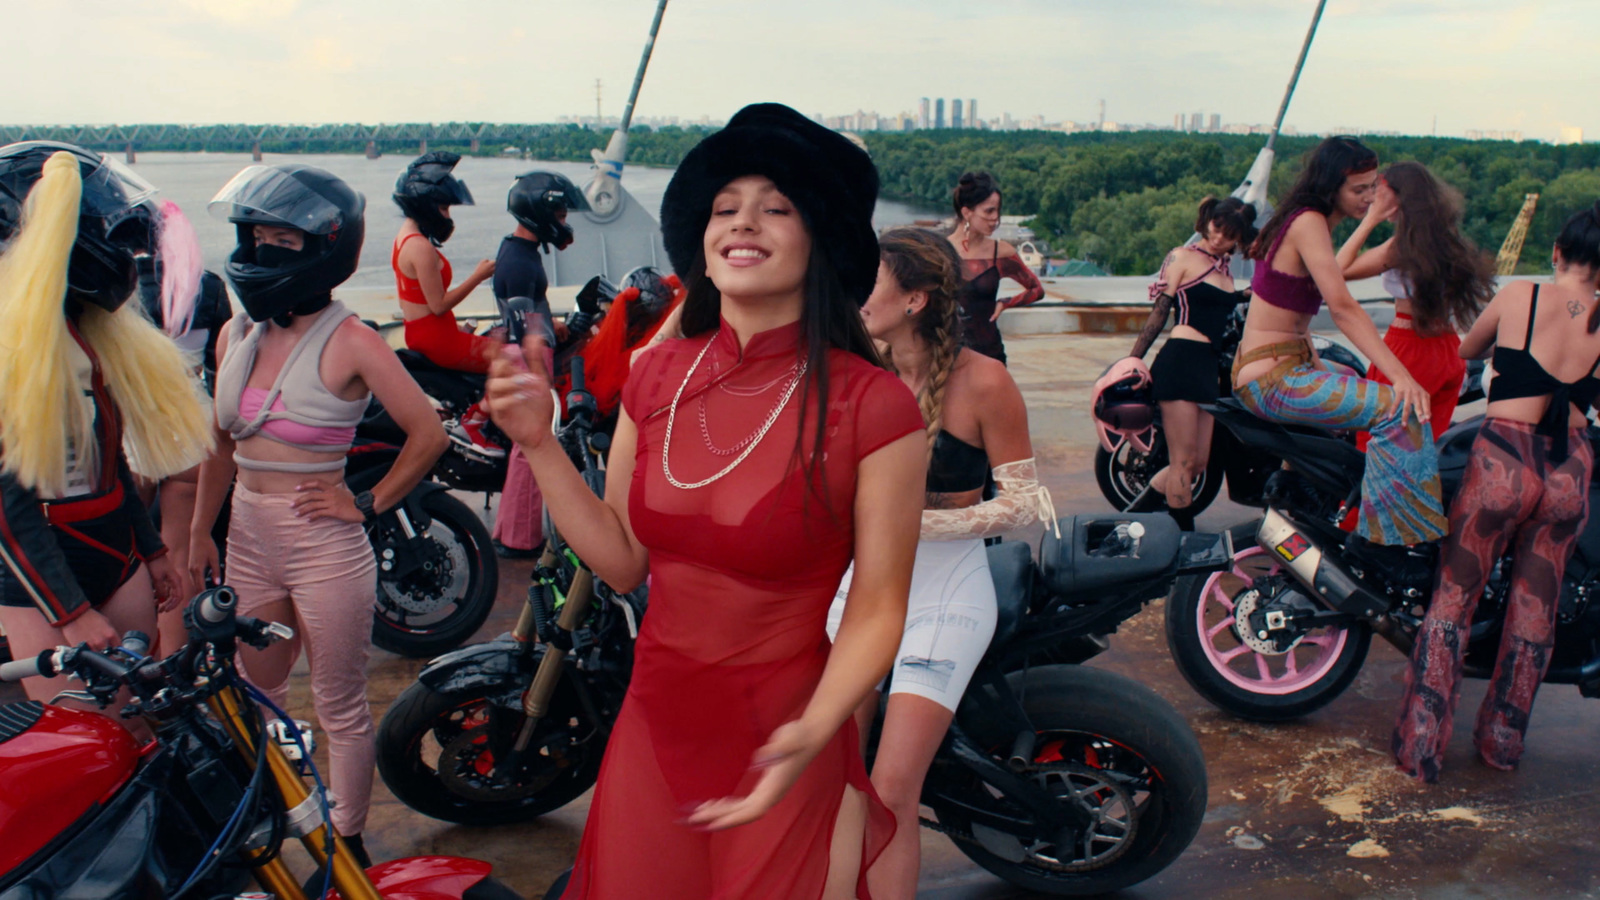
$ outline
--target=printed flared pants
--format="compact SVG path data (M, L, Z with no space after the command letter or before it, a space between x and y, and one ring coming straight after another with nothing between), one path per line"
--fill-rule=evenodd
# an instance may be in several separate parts
M1475 440L1461 487L1450 508L1450 536L1442 545L1436 589L1414 647L1392 749L1401 769L1425 781L1436 782L1452 728L1473 614L1496 563L1510 548L1512 561L1505 617L1494 671L1474 728L1474 742L1483 760L1495 768L1510 769L1519 761L1534 699L1548 667L1565 564L1585 520L1594 452L1583 433L1575 429L1568 433L1569 457L1559 464L1549 460L1550 439L1536 434L1534 425L1490 417Z

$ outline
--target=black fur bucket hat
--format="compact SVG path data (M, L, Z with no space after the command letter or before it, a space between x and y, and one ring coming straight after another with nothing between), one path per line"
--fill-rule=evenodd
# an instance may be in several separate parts
M817 248L826 255L848 295L862 305L874 288L879 262L877 240L871 222L879 187L878 175L867 153L843 136L780 103L750 104L735 114L724 129L705 138L685 155L663 195L660 219L665 248L675 272L686 277L701 249L715 194L730 181L746 175L761 175L769 178L799 210Z

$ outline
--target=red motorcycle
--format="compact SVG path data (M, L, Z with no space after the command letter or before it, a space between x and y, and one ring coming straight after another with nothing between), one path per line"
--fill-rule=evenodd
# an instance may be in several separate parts
M489 877L489 863L453 857L416 857L386 862L362 871L329 822L327 796L313 767L313 790L274 740L264 740L263 696L240 677L234 661L239 641L261 648L293 635L286 626L235 615L236 597L222 586L199 594L184 614L190 641L164 661L147 657L148 637L131 631L118 648L99 653L79 644L0 665L0 682L66 673L82 681L85 688L64 695L104 707L123 701L123 718L142 717L154 726L156 738L141 747L127 730L103 715L32 701L0 705L0 900L75 897L133 900L232 897L253 882L277 900L307 900L308 896L356 900L518 900L518 895ZM288 838L299 838L321 869L308 892L293 877L278 851Z

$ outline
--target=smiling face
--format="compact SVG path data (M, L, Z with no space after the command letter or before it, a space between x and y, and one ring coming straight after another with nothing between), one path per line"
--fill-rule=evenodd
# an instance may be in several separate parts
M1348 217L1358 219L1364 216L1375 198L1379 176L1375 169L1367 172L1347 176L1335 199L1336 212Z
M799 212L767 177L752 175L732 180L715 195L702 243L707 275L724 296L746 299L792 295L803 291L811 250L811 238Z
M962 209L963 218L970 230L982 236L990 236L997 229L1000 219L1001 195L996 191L975 206Z

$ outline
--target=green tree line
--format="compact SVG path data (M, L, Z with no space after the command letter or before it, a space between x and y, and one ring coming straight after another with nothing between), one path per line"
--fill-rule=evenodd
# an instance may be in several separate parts
M963 170L987 169L1001 184L1005 213L1032 215L1031 226L1056 252L1089 259L1119 275L1155 272L1166 251L1191 235L1197 202L1207 194L1226 195L1238 185L1264 142L1260 136L1197 135L1168 132L1062 134L1045 132L926 132L866 134L887 195L950 207L951 191ZM1600 199L1600 143L1555 146L1533 142L1475 141L1428 137L1376 137L1364 139L1385 163L1416 159L1463 194L1463 232L1490 254L1499 249L1528 192L1541 194L1528 234L1519 271L1549 272L1549 249L1566 217ZM1275 200L1287 191L1317 138L1280 138L1268 192Z
M1261 136L1187 134L1161 131L1120 133L941 131L869 132L862 135L878 167L884 196L949 209L951 192L962 171L987 169L1001 184L1005 213L1031 216L1030 226L1058 254L1088 259L1117 274L1154 273L1166 251L1190 236L1197 204L1206 194L1225 195L1239 184L1264 142ZM1463 231L1487 253L1498 251L1528 192L1542 195L1526 239L1519 272L1548 272L1550 247L1564 219L1600 198L1600 143L1555 146L1536 142L1476 141L1431 137L1364 137L1384 163L1416 159L1462 193L1464 201ZM518 127L519 149L534 159L586 161L609 141L610 132L571 125L532 125ZM637 126L630 131L629 164L673 167L711 129ZM1269 190L1275 201L1289 188L1307 151L1319 140L1313 137L1281 137ZM327 126L328 137L295 144L262 143L271 152L362 150L364 146L335 146L338 126ZM141 143L140 149L196 150L179 130L169 140L172 146ZM484 143L479 155L498 155L504 146ZM391 140L379 141L388 153L399 149ZM436 142L432 149L470 149Z

